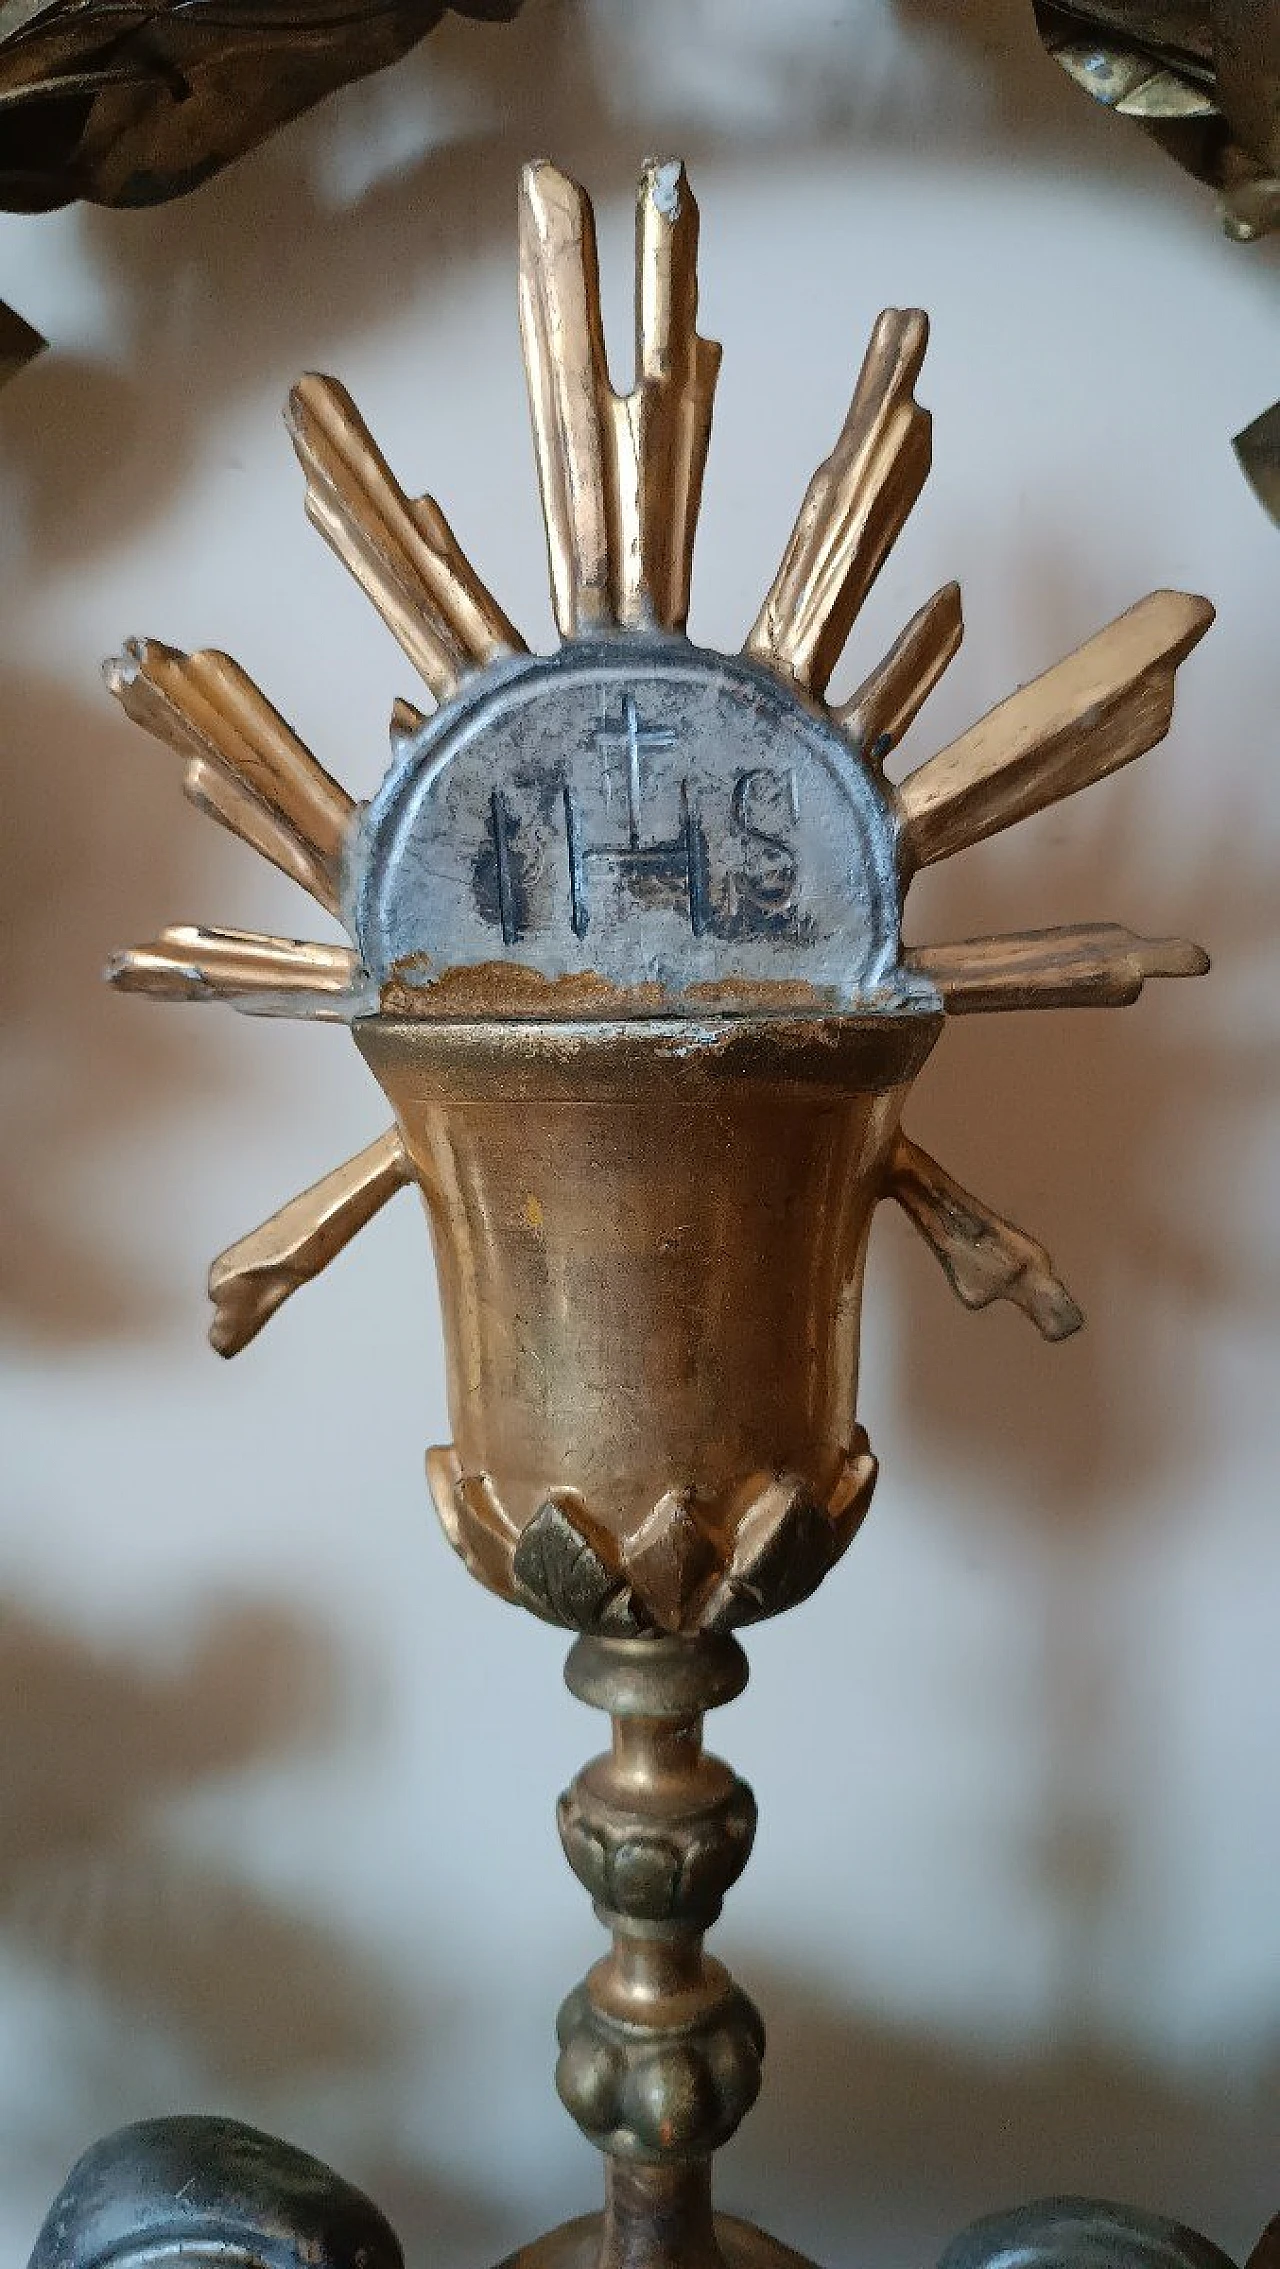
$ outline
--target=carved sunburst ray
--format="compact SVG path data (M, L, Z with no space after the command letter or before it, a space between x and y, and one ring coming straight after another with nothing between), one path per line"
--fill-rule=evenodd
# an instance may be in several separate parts
M832 451L813 476L775 578L747 640L746 651L817 696L823 695L858 613L920 494L931 465L931 419L912 396L928 342L928 320L923 311L888 309L877 319L846 419Z
M353 799L331 778L244 671L226 655L210 651L188 655L154 640L133 640L103 668L106 684L129 716L185 759L184 788L190 800L235 832L334 913L338 909L342 855L355 809Z
M681 164L653 162L643 169L637 202L636 385L622 397L611 386L604 340L594 218L584 191L545 161L525 168L520 192L520 320L556 620L563 638L613 626L683 631L687 619L692 555L721 349L696 332L698 210Z
M962 642L961 592L950 582L924 604L847 702L826 708L825 693L857 617L930 472L931 418L914 398L929 333L923 312L889 309L878 318L842 429L813 479L744 649L746 659L832 718L890 806L902 880L1100 779L1156 744L1170 725L1176 669L1213 620L1207 601L1172 591L1154 592L891 787L881 774ZM698 209L679 162L646 164L636 206L635 383L620 395L607 368L592 206L581 188L544 160L525 169L519 197L520 319L555 616L563 641L683 635L720 348L697 332ZM346 1018L377 1007L377 990L362 963L350 899L360 810L233 660L137 642L107 669L108 684L129 714L180 755L186 795L347 923L351 947L184 925L112 959L111 982L159 998L219 999L256 1012ZM437 502L402 489L345 390L334 379L311 374L294 387L285 417L306 479L306 510L442 705L476 673L526 654L524 642L463 553ZM1201 949L1182 940L1145 940L1112 923L1094 923L903 949L903 968L951 1013L1129 1003L1149 976L1194 974L1208 965ZM412 1174L394 1129L223 1254L213 1267L214 1346L233 1354ZM1081 1320L1040 1246L974 1199L902 1135L885 1181L933 1249L967 1305L1011 1298L1053 1339ZM409 763L429 720L401 699L390 720L394 764Z
M370 1004L359 957L351 947L275 937L234 929L178 925L166 928L152 943L122 950L107 961L106 979L120 991L140 991L157 998L225 1001L254 1013L307 1015L342 1022Z
M880 768L898 745L961 646L964 628L960 585L954 581L941 588L914 616L848 701L834 712L865 762Z
M466 558L437 503L429 495L410 502L392 474L346 389L332 378L310 373L291 390L285 419L306 478L307 516L351 573L439 702L448 701L469 671L527 648Z

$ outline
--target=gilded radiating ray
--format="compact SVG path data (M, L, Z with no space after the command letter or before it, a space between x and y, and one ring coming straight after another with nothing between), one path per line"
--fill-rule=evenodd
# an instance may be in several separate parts
M888 309L877 320L846 419L832 453L814 473L777 574L747 640L746 651L821 696L840 657L855 619L923 487L931 462L931 420L912 395L928 341L928 319L922 311Z
M520 323L556 621L564 638L612 623L613 423L602 326L595 224L590 204L581 188L545 161L526 167L521 180L519 231L519 291Z
M1036 1008L1125 1006L1137 999L1147 978L1205 974L1209 959L1200 946L1181 938L1146 939L1116 923L1064 926L906 949L907 963L937 987L948 1015Z
M900 1131L890 1161L887 1192L906 1213L939 1262L959 1299L976 1310L1003 1299L1019 1307L1047 1340L1069 1337L1084 1323L1083 1314L1056 1273L1046 1248L967 1192L937 1161Z
M834 711L867 763L880 766L899 744L960 647L964 633L960 586L953 581L942 588L914 615L876 668L868 675L848 702Z
M697 333L699 212L682 164L650 162L641 179L636 218L636 385L622 401L623 428L618 435L618 492L630 508L622 528L635 531L620 543L617 609L619 622L641 624L650 619L668 630L683 631L688 617L693 550L722 349Z
M228 1358L245 1347L289 1296L323 1270L411 1176L399 1130L393 1127L348 1161L331 1171L215 1259L209 1273L209 1294L216 1310L209 1337L216 1351Z
M350 947L277 937L235 929L179 925L166 928L154 942L121 950L108 960L105 977L117 990L142 993L154 998L228 1002L252 1013L298 1014L298 1002L306 1002L310 1014L322 1019L348 1021L366 998L360 959Z
M470 565L438 505L430 496L411 501L396 481L346 389L330 377L308 373L290 392L286 422L307 481L307 515L359 584L438 701L448 700L467 673L497 658L526 650L522 639Z
M198 731L186 705L176 705L171 690L161 688L146 660L168 650L151 641L129 641L122 654L103 664L104 681L130 717L171 748L184 762L182 790L194 809L212 818L304 888L330 912L337 912L339 894L337 872L305 846L297 834L214 753L208 734Z
M921 490L930 466L930 416L914 399L929 328L922 312L889 309L878 318L839 440L815 474L742 658L722 663L686 638L693 547L721 349L697 332L698 211L681 163L653 160L643 168L636 206L635 377L625 395L611 385L602 321L594 216L584 190L545 160L526 168L519 191L520 322L560 652L554 667L531 658L432 499L406 496L342 386L312 374L292 390L286 418L306 479L306 509L445 709L436 721L402 698L391 713L391 772L364 814L228 657L135 642L106 673L126 711L180 754L187 797L304 887L351 930L350 947L183 925L113 958L107 976L119 989L386 1028L382 1020L440 1017L441 1045L507 1019L543 1037L613 1016L629 1032L657 1014L706 1021L811 1016L838 1032L845 1015L909 1027L912 1016L1130 1003L1150 977L1199 974L1208 959L1188 940L1142 938L1110 921L952 942L901 944L902 902L912 874L1092 783L1153 746L1169 728L1176 670L1213 618L1206 600L1157 591L892 787L882 773L961 643L959 585L938 589L841 705L823 695L860 609ZM221 1256L211 1273L215 1346L232 1354L418 1169L394 1130ZM1007 1298L1054 1339L1082 1320L1042 1247L968 1194L900 1130L878 1170L970 1307ZM829 967L804 962L816 899L789 932L786 898L802 862L788 835L819 775L773 774L765 758L829 736L818 831L861 814L830 870L853 901L825 940L862 937L860 974L833 994ZM707 799L674 759L682 733L643 714L659 683L705 691L722 766L735 731L754 752L723 790L719 840L754 856L726 902L711 895ZM475 841L414 840L429 781L444 775L455 695L465 695L464 721L519 708L518 765L502 775L489 738L468 815ZM431 1478L448 1531L477 1574L511 1596L516 1532L489 1484L441 1456ZM650 927L687 900L687 992L671 995L646 967L601 973L601 914L645 887ZM686 1614L701 1546L673 1500L635 1541L637 1583L660 1617ZM622 834L587 836L570 781L575 748L618 775L593 823ZM564 957L540 962L527 893L560 875L550 902L569 935ZM645 835L646 766L665 761L664 829ZM738 959L755 923L784 957L760 977ZM485 942L469 954L437 914L445 890ZM553 700L578 681L596 689L568 727ZM567 1499L550 1510L571 1540L577 1517ZM771 1503L755 1517L767 1541L783 1517ZM395 953L378 960L375 913ZM401 940L394 907L413 916Z
M396 481L344 387L324 375L308 374L296 384L289 398L285 419L307 479L306 513L371 601L438 701L449 699L466 673L503 654L525 650L521 639L466 559L438 505L429 497L411 501Z
M682 630L687 619L693 548L721 349L696 332L698 211L681 163L650 161L640 180L636 220L636 383L630 394L616 395L610 380L601 314L597 247L592 209L582 189L545 161L527 167L521 181L519 314L557 625L564 637L612 626Z
M314 897L330 914L340 915L339 875L306 849L298 837L226 768L210 758L196 754L187 760L182 781L184 795L197 812L212 818Z
M1166 735L1171 721L1176 670L1215 619L1208 600L1166 589L1150 594L1060 663L1020 689L908 777L898 790L905 857L914 868L929 865L1017 822L1099 780L1146 752Z
M307 867L323 875L325 904L334 905L339 890L342 858L355 808L353 800L325 770L243 670L229 656L212 650L188 654L154 640L130 641L121 655L105 665L106 682L127 713L191 763L210 762L224 769L300 845ZM243 815L244 805L232 796L218 813L240 833L248 833L230 814ZM205 789L207 776L198 773L193 784ZM288 872L284 854L268 852Z
M421 732L427 721L425 714L413 704L402 697L397 697L393 704L389 730L389 736L393 757L401 756L409 743Z

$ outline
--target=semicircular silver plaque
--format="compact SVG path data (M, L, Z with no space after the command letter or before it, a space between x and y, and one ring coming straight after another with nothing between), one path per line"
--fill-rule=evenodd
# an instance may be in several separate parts
M364 965L376 982L428 990L447 973L513 962L551 983L582 978L619 991L651 990L655 1008L741 984L832 1007L934 1005L931 992L900 970L900 902L894 819L884 791L830 716L751 663L702 652L680 637L638 640L632 636L490 668L412 739L363 818L351 874L352 911Z

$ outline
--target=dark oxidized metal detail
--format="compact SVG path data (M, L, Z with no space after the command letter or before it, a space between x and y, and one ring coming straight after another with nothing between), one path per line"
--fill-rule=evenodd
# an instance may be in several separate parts
M574 1693L613 1716L613 1748L586 1767L559 1801L558 1820L565 1853L613 1936L612 1951L567 1998L559 2015L557 2085L562 2100L589 2139L616 2160L669 2166L701 2163L730 2136L755 2100L760 2084L765 2032L757 2010L720 1964L704 1955L702 1937L749 1857L757 1813L751 1789L701 1747L701 1713L742 1691L747 1663L735 1641L708 1635L694 1640L660 1636L641 1641L582 1638L571 1653L565 1676Z
M764 2030L758 2011L741 1989L729 1983L720 2001L699 2020L676 2032L622 2024L600 2012L584 1983L564 2001L556 2024L560 2050L555 2079L560 2098L588 2139L614 2156L663 2163L703 2158L727 2141L755 2102L761 2086Z
M520 1536L511 1557L511 1576L515 1597L543 1619L573 1629L631 1635L646 1627L636 1613L625 1578L605 1561L604 1553L588 1532L582 1515L565 1496L547 1499Z
M115 0L4 0L0 7L0 207L26 212L45 211L80 199L108 206L146 206L189 193L337 88L398 61L449 14L495 23L515 16L522 0L346 0L152 0L125 8Z
M145 2264L216 2259L226 2269L404 2269L399 2242L383 2214L366 2196L306 2152L234 2120L216 2116L190 2115L147 2120L114 2132L93 2145L74 2166L45 2219L31 2256L30 2269L139 2269Z
M363 819L352 861L352 920L363 964L389 1004L411 1014L448 1013L465 974L510 962L548 985L588 985L601 1003L620 993L655 1012L720 988L731 944L734 986L802 985L815 1004L937 1005L932 987L900 966L896 822L884 784L828 713L755 662L703 652L681 636L604 642L569 642L553 657L494 662L400 748L397 760Z
M951 2242L941 2257L937 2269L1236 2269L1227 2255L1192 2229L1135 2208L1087 2198L1063 2197L1038 2201L980 2220Z
M1033 0L1036 20L1047 48L1075 83L1102 106L1135 121L1196 178L1215 187L1226 234L1245 243L1280 227L1280 5L1277 0Z
M452 1451L435 1450L427 1461L432 1491L445 1532L472 1574L549 1622L588 1633L626 1637L659 1631L725 1633L782 1612L812 1594L851 1542L868 1508L878 1468L861 1427L825 1504L800 1476L784 1473L738 1491L734 1501L700 1505L692 1489L669 1489L631 1535L620 1539L596 1519L578 1493L564 1490L549 1495L522 1530L516 1529L488 1475L464 1475Z
M645 1921L677 1921L708 1929L718 1918L725 1894L745 1868L753 1843L757 1818L755 1798L746 1783L734 1777L722 1796L702 1809L654 1823L620 1811L594 1780L589 1767L559 1799L557 1818L562 1846L574 1873L600 1907Z

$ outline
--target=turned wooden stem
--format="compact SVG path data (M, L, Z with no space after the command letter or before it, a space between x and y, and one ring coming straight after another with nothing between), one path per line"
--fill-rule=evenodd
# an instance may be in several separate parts
M585 2134L607 2155L607 2181L598 2269L715 2269L721 2259L711 2208L710 2160L753 2104L760 2085L763 2031L756 2009L702 1944L727 1891L747 1862L755 1825L755 1802L744 1782L702 1748L702 1712L736 1697L747 1681L747 1659L731 1637L645 1640L579 1639L569 1658L565 1678L578 1698L609 1711L614 1725L611 1751L588 1765L559 1802L559 1825L566 1856L611 1933L611 1946L559 2013L558 2092Z

